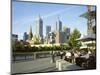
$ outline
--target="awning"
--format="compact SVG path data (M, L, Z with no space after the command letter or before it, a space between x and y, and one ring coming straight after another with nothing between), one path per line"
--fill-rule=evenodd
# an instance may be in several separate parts
M86 35L76 40L80 41L84 41L83 42L87 41L91 41L96 40L96 38L95 34L90 34Z

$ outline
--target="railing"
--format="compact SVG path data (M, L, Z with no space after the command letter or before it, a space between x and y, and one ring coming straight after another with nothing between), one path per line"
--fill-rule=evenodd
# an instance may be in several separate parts
M12 61L18 61L29 60L33 60L41 58L46 58L51 56L50 51L44 51L40 52L25 52L21 53L23 52L18 53L20 52L13 53L12 57Z

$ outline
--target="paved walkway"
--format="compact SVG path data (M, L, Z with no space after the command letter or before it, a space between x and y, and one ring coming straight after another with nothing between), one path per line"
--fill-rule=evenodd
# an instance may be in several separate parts
M51 58L40 58L42 59L37 59L32 61L18 62L12 63L12 73L24 73L33 72L37 72L41 71L45 69L52 68L54 67L54 69L56 65L54 64L56 63L51 63ZM56 60L60 58L55 58Z
M51 63L51 58L40 58L42 59L37 59L32 61L18 62L12 63L12 74L19 73L28 73L33 72L31 73L36 72L43 72L54 71L58 71L58 69L56 67L56 63ZM66 70L72 70L81 69L81 68L73 64L69 63L67 63ZM58 60L60 58L56 57L55 60Z

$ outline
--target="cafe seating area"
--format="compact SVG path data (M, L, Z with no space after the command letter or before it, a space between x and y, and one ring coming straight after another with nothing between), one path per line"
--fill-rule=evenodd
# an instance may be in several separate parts
M76 65L77 65L85 69L95 69L96 67L96 57L92 55L90 55L89 58L81 57L77 57L76 60Z

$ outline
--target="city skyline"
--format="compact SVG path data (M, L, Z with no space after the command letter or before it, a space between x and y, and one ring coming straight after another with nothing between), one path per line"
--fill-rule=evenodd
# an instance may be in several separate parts
M18 34L19 39L22 39L23 37L24 32L25 32L29 33L30 25L32 26L33 34L33 35L37 33L36 32L35 26L36 28L35 22L35 18L40 14L41 17L43 21L43 35L46 35L46 26L48 25L52 26L51 27L52 32L54 29L52 28L56 28L53 26L56 26L56 22L58 17L59 15L59 17L62 22L62 27L65 26L70 28L71 30L71 31L75 28L77 28L82 34L86 34L87 30L87 20L80 17L79 16L83 13L87 11L87 7L83 5L73 5L53 4L41 3L21 2L17 2L13 1L12 4L13 4L12 13L12 33L14 34Z

